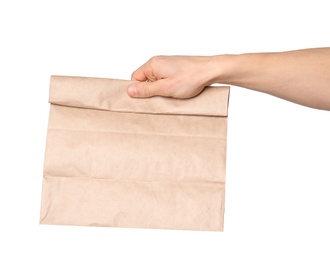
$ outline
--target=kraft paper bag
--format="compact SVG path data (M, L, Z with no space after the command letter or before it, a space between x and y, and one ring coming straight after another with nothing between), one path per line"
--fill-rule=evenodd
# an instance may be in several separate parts
M45 156L40 224L47 224L120 227L219 231L223 231L224 214L227 114L229 87L208 87L199 95L190 99L178 99L159 97L144 99L134 99L127 96L125 88L133 82L124 80L59 76L52 76L50 86L50 111Z

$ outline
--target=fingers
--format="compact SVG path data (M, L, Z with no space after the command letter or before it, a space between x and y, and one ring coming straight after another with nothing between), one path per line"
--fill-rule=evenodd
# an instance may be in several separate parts
M130 97L141 98L150 97L158 95L160 95L161 89L159 82L153 82L157 80L154 76L153 71L150 65L149 66L150 61L149 61L143 65L135 71L132 73L131 80L140 81L129 86L127 90L127 92Z
M131 80L142 81L151 80L152 77L153 79L153 72L149 65L149 60L148 62L144 64L135 71L133 72L131 76Z
M131 80L142 81L146 81L148 78L145 72L144 66L146 65L144 65L142 66L138 69L132 73L131 78Z
M135 71L133 72L131 76L131 80L142 81L150 80L151 81L155 81L161 78L159 74L158 77L155 73L156 68L160 66L157 65L159 59L160 58L155 56L150 59L144 64Z
M147 81L143 82L138 82L131 85L127 88L127 92L130 97L139 98L146 98L154 96L170 96L169 93L166 93L165 88L164 81L166 80L157 80L159 81L151 82Z

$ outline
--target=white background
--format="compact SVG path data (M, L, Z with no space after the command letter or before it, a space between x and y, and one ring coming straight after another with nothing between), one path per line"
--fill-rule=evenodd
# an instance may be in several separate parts
M129 259L330 259L330 112L307 108L263 94L236 87L232 88L230 100L229 118L225 227L225 233L206 232L58 226L39 225L43 162L49 107L47 99L50 74L102 77L129 79L132 72L153 55L212 55L225 53L270 52L315 47L330 46L330 19L328 1L283 1L232 0L174 1L123 0L117 1L10 1L0 0L0 120L1 124L0 147L1 154L0 175L0 259Z

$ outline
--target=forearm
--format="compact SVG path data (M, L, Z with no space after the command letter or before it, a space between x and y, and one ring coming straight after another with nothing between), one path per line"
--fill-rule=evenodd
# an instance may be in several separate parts
M330 48L319 48L277 53L263 53L232 55L226 55L214 56L210 62L215 76L213 82L235 85L266 93L300 104L320 109L330 110Z

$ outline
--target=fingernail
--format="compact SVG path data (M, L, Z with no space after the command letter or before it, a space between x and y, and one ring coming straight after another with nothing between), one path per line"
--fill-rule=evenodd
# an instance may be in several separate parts
M133 97L137 95L137 87L133 85L134 86L129 86L128 89L128 94Z

